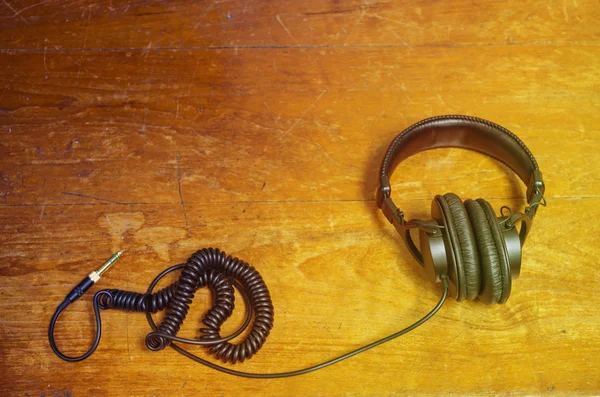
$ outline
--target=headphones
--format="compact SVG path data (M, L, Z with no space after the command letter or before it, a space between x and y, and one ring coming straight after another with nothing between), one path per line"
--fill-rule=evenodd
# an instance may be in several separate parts
M425 269L429 279L434 282L449 281L449 294L459 301L478 299L487 304L505 303L510 296L512 279L519 276L521 265L521 251L532 225L538 206L546 204L543 194L545 189L542 174L532 153L514 133L492 122L475 117L456 115L447 115L425 119L402 131L391 143L383 159L380 170L380 184L377 191L377 205L399 233L413 256ZM390 176L400 162L415 154L426 150L445 147L465 148L485 154L503 163L516 173L527 187L527 206L524 213L514 213L504 205L501 210L501 216L497 218L492 206L483 199L462 201L454 192L435 196L431 206L431 220L405 220L405 215L394 203L391 198ZM412 229L418 229L420 250L416 245L410 233ZM521 222L519 232L515 226Z
M273 326L274 310L269 291L258 271L247 263L213 248L199 250L184 264L175 265L161 272L150 285L146 293L109 289L97 291L93 300L96 322L96 336L91 348L78 357L65 356L55 344L54 331L58 317L70 304L81 297L120 256L121 251L114 255L97 271L93 271L70 292L54 313L48 329L49 343L55 354L63 360L74 362L86 359L96 350L100 341L101 329L100 311L112 308L128 311L145 312L152 331L146 336L146 346L154 352L169 346L196 362L228 374L250 378L280 378L306 374L334 364L399 337L422 325L438 312L449 294L460 300L478 298L486 304L505 303L510 296L512 279L519 275L521 264L521 249L529 232L538 206L545 205L542 175L535 159L523 142L511 132L489 121L468 116L450 115L426 119L404 130L392 141L381 164L377 203L387 218L397 229L412 254L426 270L430 279L435 282L443 282L444 291L437 305L428 313L414 323L390 335L327 361L303 369L274 373L248 373L215 364L191 353L173 342L203 345L220 360L234 364L251 358L263 345ZM508 207L502 207L501 216L497 218L490 204L482 199L463 201L453 193L436 196L432 203L432 220L405 220L403 212L391 200L390 175L401 161L421 151L442 147L459 147L484 153L502 162L512 169L527 186L528 205L523 213L512 213ZM214 306L203 318L202 337L198 340L177 337L177 333L186 317L195 291L202 286L209 286L213 291ZM244 324L230 336L221 337L220 325L230 316L234 306L234 286L240 292L247 308ZM166 275L181 268L181 273L177 281L159 291L153 292L155 285ZM156 325L150 314L168 309L161 325ZM228 342L246 330L252 322L251 329L239 344ZM416 246L410 232L418 228L420 251ZM519 222L521 226L518 232L515 225Z

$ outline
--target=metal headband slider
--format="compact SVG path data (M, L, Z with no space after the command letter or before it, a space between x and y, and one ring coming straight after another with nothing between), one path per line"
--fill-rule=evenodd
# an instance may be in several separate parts
M383 197L383 203L382 210L384 214L390 223L402 226L405 224L404 213L395 205L390 197Z

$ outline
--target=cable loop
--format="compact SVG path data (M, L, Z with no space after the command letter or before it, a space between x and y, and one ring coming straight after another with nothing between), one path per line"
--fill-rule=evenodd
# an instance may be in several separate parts
M182 270L178 281L152 294L153 284L146 294L115 289L105 290L111 298L109 302L101 300L101 308L111 308L128 311L154 313L167 309L167 313L159 326L146 336L146 346L153 351L163 350L173 341L204 345L210 353L224 362L235 363L251 358L264 344L273 326L274 311L269 291L259 273L251 266L240 259L229 256L217 249L208 248L195 252L185 264L176 266ZM199 340L192 340L176 337L186 317L195 292L206 285L213 293L214 306L205 314L202 320L204 327L199 330L202 335ZM244 325L233 334L224 338L220 333L222 325L231 315L235 306L233 284L237 287L246 302L247 310L247 319ZM234 344L228 341L238 335L246 328L252 315L254 319L250 332L241 342Z
M73 357L63 354L56 345L54 335L55 326L58 318L71 302L67 299L59 305L51 320L48 330L50 346L57 356L66 361L75 362L84 360L93 354L99 344L101 333L101 323L100 310L117 309L128 311L144 312L153 331L146 336L146 346L154 352L168 346L187 357L210 368L235 376L266 379L290 377L309 373L332 365L392 340L411 331L425 323L439 311L447 298L449 286L447 277L442 277L443 293L435 307L427 314L412 324L388 336L347 353L316 365L294 371L271 373L251 373L238 371L210 362L191 353L172 342L177 342L205 346L217 359L234 364L250 358L262 347L273 326L274 311L269 291L258 271L245 262L227 255L218 249L208 248L196 252L186 263L173 266L160 273L151 283L146 293L141 293L112 289L100 290L94 296L93 300L96 328L96 334L90 349L81 356ZM205 327L200 329L202 335L199 340L178 337L177 333L184 320L196 290L207 285L213 292L214 305L205 315L202 321ZM245 302L246 316L243 325L228 337L220 337L220 327L231 314L234 308L233 286L238 290ZM154 293L154 289L158 282L168 274L182 268L178 281ZM166 309L167 313L162 323L157 326L150 314ZM236 344L228 342L242 333L251 323L252 327L248 335Z

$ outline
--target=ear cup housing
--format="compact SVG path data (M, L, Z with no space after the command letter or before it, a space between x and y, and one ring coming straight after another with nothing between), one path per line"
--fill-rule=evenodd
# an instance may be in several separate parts
M496 243L485 212L480 203L469 199L464 204L470 219L474 232L480 256L481 272L481 290L478 298L486 304L493 304L498 303L502 300L504 282L501 268L502 268Z

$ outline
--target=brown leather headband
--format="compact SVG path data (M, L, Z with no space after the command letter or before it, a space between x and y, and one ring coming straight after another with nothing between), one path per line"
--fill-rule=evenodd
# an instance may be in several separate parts
M400 133L391 143L382 162L380 170L380 185L377 192L377 203L392 223L394 217L404 223L403 213L389 199L384 206L384 199L390 197L391 189L389 177L399 163L409 157L419 152L435 148L454 147L467 149L479 152L490 156L505 164L516 173L527 187L527 200L529 205L525 213L532 220L539 204L543 200L544 184L541 171L532 153L520 139L513 133L501 126L486 120L470 116L456 115L444 115L423 120L409 127Z
M529 203L536 189L543 195L544 186L537 162L531 152L517 136L503 127L489 121L475 117L458 115L445 115L423 120L409 127L399 134L391 143L383 160L380 171L380 191L388 196L391 189L388 178L399 163L409 157L419 152L431 149L449 147L463 148L483 153L492 157L505 164L515 172L528 188L527 194Z

